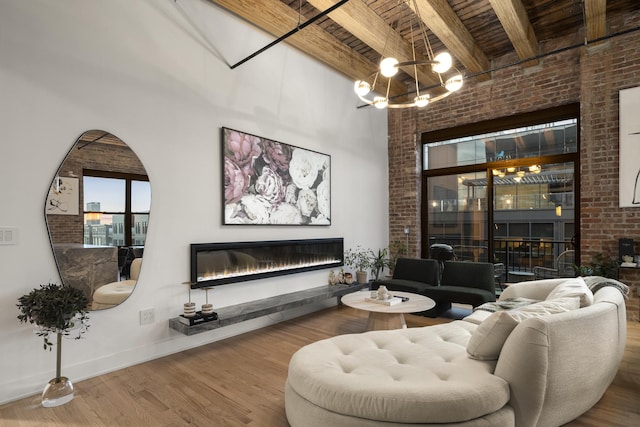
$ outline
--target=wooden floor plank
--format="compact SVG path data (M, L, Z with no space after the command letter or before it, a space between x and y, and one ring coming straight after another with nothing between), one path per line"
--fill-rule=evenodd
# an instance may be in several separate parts
M55 408L41 408L39 395L33 396L0 406L0 425L4 427L133 426L160 426L287 427L284 409L284 387L289 359L296 350L309 343L340 334L363 332L366 328L367 313L343 306L325 310L238 336L76 383L76 396L71 403ZM615 380L601 401L592 409L567 426L594 427L598 426L625 427L640 424L640 322L629 322L627 344L623 361ZM408 327L426 326L451 321L407 315Z

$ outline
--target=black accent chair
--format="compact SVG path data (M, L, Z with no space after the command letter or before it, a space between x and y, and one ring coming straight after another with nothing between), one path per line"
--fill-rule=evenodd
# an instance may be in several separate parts
M467 304L476 307L487 302L496 301L495 290L495 275L493 263L479 262L446 261L440 284L440 286L432 288L427 288L421 293L435 301L439 313L450 308L452 303Z
M384 280L377 280L372 283L371 288L375 290L381 285L385 285L390 291L402 291L423 294L425 289L437 286L439 282L439 264L437 260L430 259L399 258L396 262L392 278Z

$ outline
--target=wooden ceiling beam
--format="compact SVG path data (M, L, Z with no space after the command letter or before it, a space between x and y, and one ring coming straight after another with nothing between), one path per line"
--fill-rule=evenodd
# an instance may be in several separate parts
M529 19L525 8L521 0L513 0L509 1L499 0L488 0L501 23L515 50L519 58L523 59L535 57L538 53L538 42L534 31ZM530 66L535 65L540 61L536 60L526 62L525 66Z
M485 54L446 0L417 0L409 2L411 7L421 18L426 25L447 48L453 56L459 60L470 73L478 73L489 69L489 62ZM481 81L489 78L486 74L478 77Z
M587 41L597 39L606 36L606 0L585 0L584 6L585 8L585 15L586 25Z
M331 19L383 56L388 57L393 56L401 62L413 61L413 51L410 43L405 40L397 31L393 29L377 14L361 0L352 0L328 15ZM418 68L418 81L425 86L429 86L440 83L439 79L430 71L424 72L425 66ZM306 0L319 10L325 10L337 3L337 0ZM402 67L403 71L415 78L414 67ZM416 56L417 60L428 59L422 56Z
M354 52L338 40L315 25L310 26L286 39L286 43L311 56L352 79L357 80L370 75L378 66L363 56ZM279 0L208 0L239 16L261 29L277 37L286 33L298 25L298 14ZM406 94L408 89L406 85L394 78L390 91L389 96L400 96Z

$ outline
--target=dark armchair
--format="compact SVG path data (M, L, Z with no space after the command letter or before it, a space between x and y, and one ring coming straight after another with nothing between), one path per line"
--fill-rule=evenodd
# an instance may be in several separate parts
M436 301L438 306L444 306L453 303L467 304L476 307L484 303L496 300L495 291L495 279L494 266L492 263L480 262L469 262L447 261L443 271L440 286L432 289L425 289L422 293Z
M396 261L392 279L374 281L371 289L376 289L381 285L385 285L390 291L403 291L423 294L424 289L437 286L439 281L439 266L438 261L431 259L400 258Z

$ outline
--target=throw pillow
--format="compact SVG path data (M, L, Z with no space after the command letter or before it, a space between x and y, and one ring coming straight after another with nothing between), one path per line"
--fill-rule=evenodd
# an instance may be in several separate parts
M521 321L531 317L541 317L548 314L552 314L570 311L580 308L580 300L578 296L573 297L559 298L555 300L542 301L528 306L513 310L496 312L490 315L487 319L483 321L473 333L467 345L467 352L471 358L481 360L497 360L499 356L504 343L510 334Z
M580 297L580 307L590 306L594 300L593 294L580 276L576 278L571 278L564 281L555 287L549 294L545 300L550 300L567 297L573 297L575 296Z

